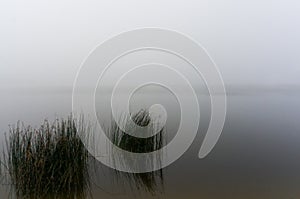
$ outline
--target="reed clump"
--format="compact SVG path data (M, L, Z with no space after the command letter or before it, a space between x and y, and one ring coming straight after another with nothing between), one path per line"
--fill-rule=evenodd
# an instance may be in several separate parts
M19 123L14 127L10 127L9 133L6 140L6 144L7 152L5 153L3 161L7 168L10 182L17 198L86 198L86 194L89 186L88 161L88 153L77 133L77 125L74 119L70 116L67 120L57 120L51 124L46 120L38 129L27 126L27 127Z
M110 131L110 136L113 143L121 149L135 153L147 153L159 150L164 146L166 133L165 126L161 129L153 136L146 138L140 138L132 136L121 130L115 122L113 122ZM163 171L161 168L160 170L144 173L129 173L116 171L118 177L122 180L124 179L123 177L127 178L132 188L139 190L143 190L148 192L154 195L163 191ZM143 109L136 113L131 115L131 119L136 125L144 127L149 126L151 131L157 131L157 126L152 120L148 111ZM162 156L158 156L151 159L144 163L147 164L154 164L154 162L162 162ZM131 165L134 160L121 157L114 157L122 159L123 164ZM129 125L128 118L121 118L123 123L124 122ZM127 130L136 131L135 127L127 126Z

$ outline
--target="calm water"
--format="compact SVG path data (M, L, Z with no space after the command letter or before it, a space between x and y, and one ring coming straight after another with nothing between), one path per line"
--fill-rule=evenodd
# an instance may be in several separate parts
M228 96L228 108L226 121L222 136L212 152L204 159L198 159L197 154L207 128L209 119L209 98L205 95L200 96L201 119L199 132L191 148L177 161L165 169L165 185L164 194L153 196L144 194L143 198L225 198L260 198L265 199L300 198L300 183L300 94L293 92L267 92L253 93L233 94ZM46 118L52 120L56 117L66 117L71 111L71 92L65 90L43 91L39 90L29 91L21 91L7 90L2 92L0 102L0 141L4 142L4 132L8 131L8 124L14 124L19 120L37 127ZM122 183L114 182L115 177L112 171L104 166L98 165L98 174L93 174L92 181L98 186L92 185L92 194L97 198L132 198L132 193L121 185ZM155 96L160 96L161 99L155 99L153 95L141 94L134 99L134 104L145 104L161 100L161 103L166 105L170 117L167 128L170 140L178 125L178 117L175 99L171 96L166 97L161 94ZM8 186L2 185L0 191L0 198L6 198L9 191ZM139 99L146 96L147 101Z

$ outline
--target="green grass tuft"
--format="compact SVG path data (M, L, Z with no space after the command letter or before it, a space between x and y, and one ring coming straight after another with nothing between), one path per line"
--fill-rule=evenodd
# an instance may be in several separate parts
M85 198L89 184L88 167L87 163L88 157L88 153L80 139L77 135L77 130L75 122L71 116L66 120L56 120L52 125L46 120L40 128L36 129L29 126L26 127L18 123L16 127L11 127L6 142L7 151L3 161L8 171L10 182L15 192L17 198Z

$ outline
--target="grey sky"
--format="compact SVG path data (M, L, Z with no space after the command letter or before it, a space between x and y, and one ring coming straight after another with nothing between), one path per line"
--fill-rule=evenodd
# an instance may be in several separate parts
M162 1L158 0L146 1L135 0L123 1L110 0L104 1L49 1L35 0L20 1L2 0L0 4L1 35L0 40L0 87L63 86L72 86L77 71L81 63L92 49L107 39L121 32L142 27L158 27L176 30L192 37L204 46L217 64L227 85L257 85L300 84L300 11L300 1L282 0L224 1L220 0L192 1L182 1L174 0Z

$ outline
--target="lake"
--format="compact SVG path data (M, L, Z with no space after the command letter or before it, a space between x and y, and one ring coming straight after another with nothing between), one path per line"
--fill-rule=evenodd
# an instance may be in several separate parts
M200 126L197 136L189 150L179 159L164 170L164 193L153 196L145 193L142 198L187 198L238 199L257 198L266 199L299 198L300 194L299 184L300 180L300 92L281 91L249 92L229 92L227 102L227 116L222 134L217 144L211 153L203 159L198 159L198 153L207 128L210 116L209 111L209 97L205 94L199 94L201 114ZM55 118L67 117L72 111L72 94L70 89L33 89L29 90L13 89L6 89L1 91L0 108L0 134L1 148L3 148L4 140L9 124L15 124L18 120L37 127L47 118L51 121ZM96 164L100 173L93 173L92 194L95 198L132 198L133 195L139 197L135 193L131 193L126 187L122 187L120 182L114 182L115 176L112 170L100 164ZM179 116L175 98L168 94L167 98L164 94L154 95L141 91L133 100L135 105L140 106L159 101L166 106L169 116L167 126L168 139L172 139L178 126ZM9 193L9 186L1 184L0 198L6 198ZM148 99L143 101L142 97ZM158 98L152 96L159 96Z

